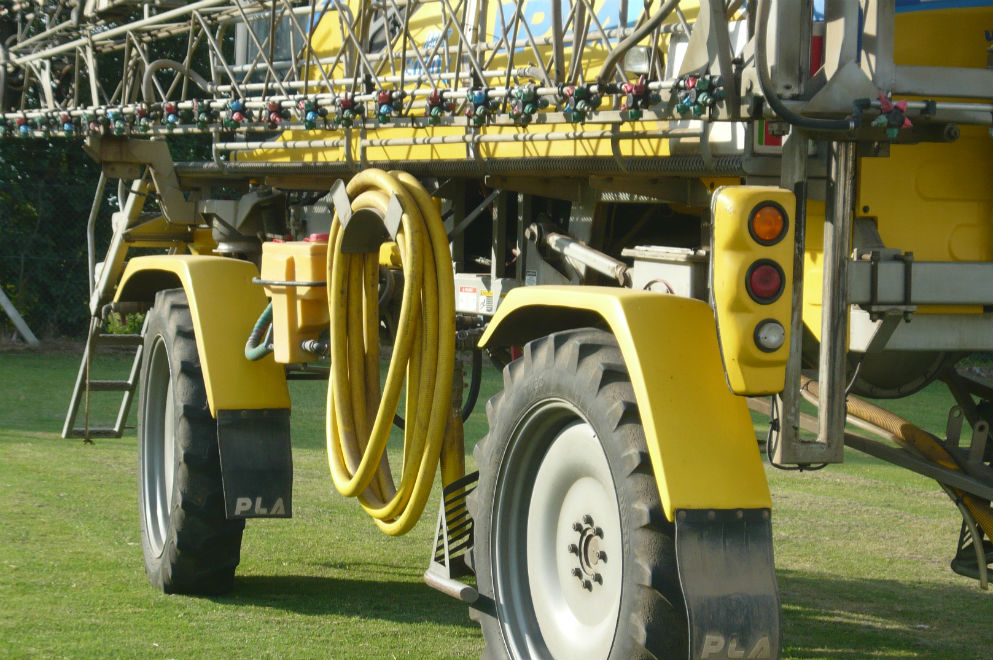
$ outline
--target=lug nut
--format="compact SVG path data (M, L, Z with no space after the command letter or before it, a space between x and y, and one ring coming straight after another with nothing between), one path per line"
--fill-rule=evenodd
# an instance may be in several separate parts
M603 579L601 574L596 572L593 576L593 580L597 583L602 585L603 583Z
M604 561L604 563L607 559L607 555L604 551L600 551L597 553L597 557L599 561Z
M579 553L579 549L577 545L572 543L571 542L568 546L568 552L574 554L578 555Z
M589 591L592 591L592 583L588 580L584 580L583 583L583 588Z
M594 533L597 537L602 538L604 537L604 533L601 527L596 527L594 531Z
M582 573L580 569L578 568L573 568L571 572L573 576L574 576L582 580Z
M583 526L581 523L577 522L573 524L573 530L579 532L583 531Z
M593 521L592 517L588 514L586 514L587 515L584 515L582 521L586 524L591 526L593 525Z

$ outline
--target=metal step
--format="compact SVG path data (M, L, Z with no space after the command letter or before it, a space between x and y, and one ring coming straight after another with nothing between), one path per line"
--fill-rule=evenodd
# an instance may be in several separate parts
M61 435L64 439L81 438L88 442L95 438L118 438L122 437L130 409L137 387L143 351L143 334L108 334L103 332L103 319L99 317L92 317L87 343L82 357L73 392ZM89 379L89 374L97 358L101 348L111 348L130 347L134 349L134 355L127 380L97 379ZM113 426L93 427L89 425L89 417L87 407L89 400L89 394L96 392L122 392L121 402ZM82 407L83 419L81 424L76 424Z
M74 429L69 432L67 438L81 438L85 439L102 438L120 438L123 434L115 428L98 428L92 427L87 430L81 429Z
M103 333L99 335L99 342L101 346L113 347L117 346L121 347L138 346L143 343L143 338L141 334L111 334Z
M87 385L90 392L98 392L117 391L128 392L133 389L134 384L128 381L116 380L88 380Z

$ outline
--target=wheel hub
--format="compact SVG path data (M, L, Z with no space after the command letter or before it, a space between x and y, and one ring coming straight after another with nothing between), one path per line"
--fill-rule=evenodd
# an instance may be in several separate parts
M580 521L573 523L572 527L573 531L578 533L578 543L568 543L567 551L576 557L579 566L572 569L572 573L582 584L587 591L593 591L595 585L603 585L603 577L598 569L600 562L607 562L607 554L600 548L604 535L603 529L595 524L593 517L586 513Z

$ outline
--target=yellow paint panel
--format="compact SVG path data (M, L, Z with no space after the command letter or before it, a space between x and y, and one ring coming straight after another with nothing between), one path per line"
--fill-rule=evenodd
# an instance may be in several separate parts
M145 296L163 287L149 288L149 279L169 273L179 278L189 302L210 410L215 417L218 410L290 408L290 402L283 367L275 363L271 355L253 363L244 357L244 346L255 322L268 303L261 287L251 283L252 278L259 276L256 267L248 262L220 257L181 255L140 256L129 261L122 278L115 300L131 300L140 293Z
M891 146L890 158L865 158L860 160L857 214L877 217L880 235L887 246L912 251L917 261L993 261L993 144L987 127L961 126L961 138L955 142ZM894 60L899 65L969 67L981 69L989 67L985 31L993 27L990 6L982 7L911 12L896 14Z
M733 396L726 386L712 310L702 301L641 291L603 287L537 286L510 290L480 341L480 345L509 343L534 338L534 328L542 326L542 320L563 318L563 310L587 310L604 319L617 339L633 385L664 510L671 521L676 509L731 508L766 508L772 506L758 447L744 397Z

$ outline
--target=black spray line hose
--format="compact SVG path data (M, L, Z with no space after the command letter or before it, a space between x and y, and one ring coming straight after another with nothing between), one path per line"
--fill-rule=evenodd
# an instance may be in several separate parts
M472 353L472 361L469 390L461 411L461 417L463 422L467 421L473 411L478 400L478 396L480 391L482 372L482 351L479 349L474 349ZM405 428L405 421L400 415L395 413L393 422L396 427L402 430Z
M775 113L783 120L792 125L802 128L813 130L838 131L853 131L858 127L859 121L857 117L841 120L832 120L816 119L803 116L794 112L785 106L774 90L769 71L766 50L766 39L769 20L770 4L769 0L758 0L757 9L757 23L755 37L755 49L756 65L759 81L760 89L766 101Z

